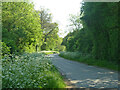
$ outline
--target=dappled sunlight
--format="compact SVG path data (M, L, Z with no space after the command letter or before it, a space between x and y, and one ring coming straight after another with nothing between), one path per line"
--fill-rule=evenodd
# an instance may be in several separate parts
M48 56L52 58L56 56L58 54L49 54Z
M120 70L117 65L119 61L118 56L119 58L119 49L118 45L120 41L118 38L120 34L118 24L118 8L120 7L119 3L104 3L106 2L92 3L84 2L84 0L51 0L27 0L27 3L21 2L20 3L14 2L6 2L2 3L2 7L1 11L2 15L2 23L1 27L2 31L2 40L0 40L0 44L2 45L1 53L2 61L2 68L0 65L0 75L3 88L62 88L66 87L63 79L67 79L69 81L78 88L118 88L118 84L120 84L118 80L119 76L118 74ZM70 84L68 87L73 88Z
M111 88L114 86L119 87L117 86L118 84L118 80L112 80L108 78L103 80L101 79L91 79L77 80L71 80L72 85L73 84L77 84L76 85L80 84L81 87L82 85L82 87L86 85L88 87L101 88L107 88L107 85L108 87L111 82L112 84L111 83Z
M71 83L76 84L74 83L82 82L82 80L71 80Z
M101 72L98 72L98 74L114 74L116 72L103 72L105 73Z
M88 65L86 64L80 63L73 61L65 59L62 58L57 55L51 55L55 57L52 59L53 63L60 71L70 82L80 88L117 88L118 86L118 74L117 72L106 69L101 68L93 66Z

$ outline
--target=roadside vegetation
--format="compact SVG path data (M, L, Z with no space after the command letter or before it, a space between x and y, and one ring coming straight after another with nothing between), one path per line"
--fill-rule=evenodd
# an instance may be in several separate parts
M2 76L0 71L0 78L2 78L2 87L5 88L64 88L65 86L64 82L60 74L54 66L53 66L48 57L45 57L46 54L52 54L57 52L41 53L36 53L43 50L54 51L63 51L65 46L61 45L63 39L58 35L59 29L58 25L57 23L52 21L52 15L49 11L48 9L42 8L36 11L32 2L31 4L28 0L28 2L3 2L2 5L2 40L0 40L0 45L2 45L2 48L0 48L0 54L2 57L1 62L2 60Z
M35 10L32 2L31 4L28 0L28 2L2 2L2 40L0 40L0 47L2 44L2 48L0 48L0 54L2 57L1 62L2 60L2 71L3 75L2 76L2 83L3 88L64 88L65 85L59 73L50 61L48 57L45 57L45 55L57 53L61 51L68 51L66 52L61 52L60 55L65 58L82 62L87 64L104 67L112 69L117 71L117 63L119 63L120 58L119 53L120 55L120 38L119 40L120 32L120 27L118 23L119 19L118 15L118 11L120 4L118 3L107 3L103 2L95 3L82 2L81 12L77 15L70 15L70 20L71 24L67 26L72 30L62 39L58 34L59 30L59 26L57 22L53 22L52 15L49 10L44 8L40 8L39 10ZM43 51L54 51L56 52L51 52L35 53Z
M93 58L92 57L90 54L85 54L78 52L60 52L59 56L63 57L63 58L71 60L76 61L90 65L97 66L109 69L113 70L118 71L118 63L113 62L109 62L106 60L97 60ZM119 70L120 72L120 69Z
M18 55L12 55L12 57L11 58L7 56L5 56L2 60L3 64L2 69L2 87L5 88L64 88L66 86L60 74L57 70L52 64L53 63L51 63L49 58L45 57L45 55L40 53L32 53L30 54L25 54L17 56Z
M119 19L120 19L118 15L118 11L120 7L120 3L108 2L83 2L82 4L81 11L79 14L70 16L70 20L71 24L70 23L69 27L71 30L64 38L62 44L66 46L66 52L62 53L60 53L60 56L70 59L75 60L89 64L93 65L100 66L112 69L117 70L120 58L120 38L119 40L120 34L120 27L118 22L120 21ZM80 52L82 53L79 53Z
M61 44L63 40L63 38L59 37L58 33L59 31L58 23L54 22L53 23L52 17L53 19L52 15L48 9L44 8L40 8L40 9L36 11L33 4L29 2L18 2L20 3L14 2L3 2L2 5L2 39L0 42L3 42L2 46L10 50L7 52L6 53L3 47L2 51L4 55L4 53L19 54L17 55L27 52L25 53L39 52L43 50L48 51L64 51L65 46Z
M59 52L57 51L42 51L40 52L46 55L53 54L59 54Z

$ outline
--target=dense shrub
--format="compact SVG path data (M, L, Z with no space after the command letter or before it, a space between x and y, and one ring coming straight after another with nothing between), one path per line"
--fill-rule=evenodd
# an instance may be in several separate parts
M1 49L3 50L1 50L0 51L2 51L1 54L3 56L6 54L10 54L10 47L9 47L5 44L7 43L1 42L0 43L2 47L3 48L0 48Z
M2 69L2 75L3 73L2 80L2 87L5 88L64 88L65 86L64 82L63 82L61 77L57 70L56 69L51 63L49 58L45 57L45 55L43 54L37 53L34 53L30 54L26 54L19 56L12 55L14 56L12 57L16 57L12 59L9 57L4 57L2 60L3 64Z

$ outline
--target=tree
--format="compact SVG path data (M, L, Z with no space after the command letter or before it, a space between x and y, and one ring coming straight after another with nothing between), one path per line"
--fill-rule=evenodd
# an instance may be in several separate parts
M86 2L82 3L82 4L80 20L79 24L80 23L82 24L83 28L77 31L74 31L78 29L72 28L74 29L73 32L69 33L63 40L63 45L65 45L68 51L78 51L84 53L89 53L97 60L107 60L113 62L118 62L119 54L119 41L120 43L119 34L120 36L118 20L119 20L118 14L118 10L120 7L119 3L109 2L110 3L106 2ZM73 25L77 25L74 22L78 18L74 17L77 18L72 20L73 21Z
M31 52L36 51L36 45L38 45L40 47L42 44L42 32L40 23L40 19L38 14L34 9L34 8L33 4L29 3L19 2L21 3L15 2L4 2L2 8L2 19L3 27L2 25L3 31L2 33L3 37L3 42L5 42L7 46L11 47L11 53L16 52L14 51L19 52Z
M70 23L69 27L72 28L73 32L75 30L79 30L83 27L82 26L79 13L76 15L70 14L70 20L69 18L71 25Z
M84 3L83 8L84 12L84 16L80 19L82 19L84 23L84 27L90 31L91 32L93 39L92 37L93 43L93 54L96 59L106 59L108 60L115 59L115 58L117 54L117 49L118 43L117 45L118 40L117 42L118 34L117 36L118 30L117 31L118 23L118 5L117 5L118 3L89 3L85 2L87 3ZM114 51L114 55L112 55L113 53ZM114 12L114 16L113 14ZM114 42L114 46L113 44ZM116 46L116 50L115 48ZM103 8L105 9L102 9Z
M41 26L44 31L43 30L44 38L44 42L41 48L43 50L53 50L58 49L56 47L57 43L55 42L59 41L59 37L57 33L58 33L59 30L58 25L55 21L53 24L52 19L52 14L48 12L50 11L47 9L41 8L40 11L36 11L39 13L41 22Z

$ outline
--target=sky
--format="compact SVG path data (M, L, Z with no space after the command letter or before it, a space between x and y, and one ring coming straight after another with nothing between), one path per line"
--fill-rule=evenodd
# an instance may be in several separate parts
M80 12L80 9L82 0L33 0L34 6L35 4L35 9L38 10L40 9L40 6L45 8L49 9L52 14L53 18L53 22L57 22L59 25L59 30L60 28L59 35L60 37L64 37L69 31L68 27L66 26L70 24L69 19L69 15L71 14L75 14L75 15Z

